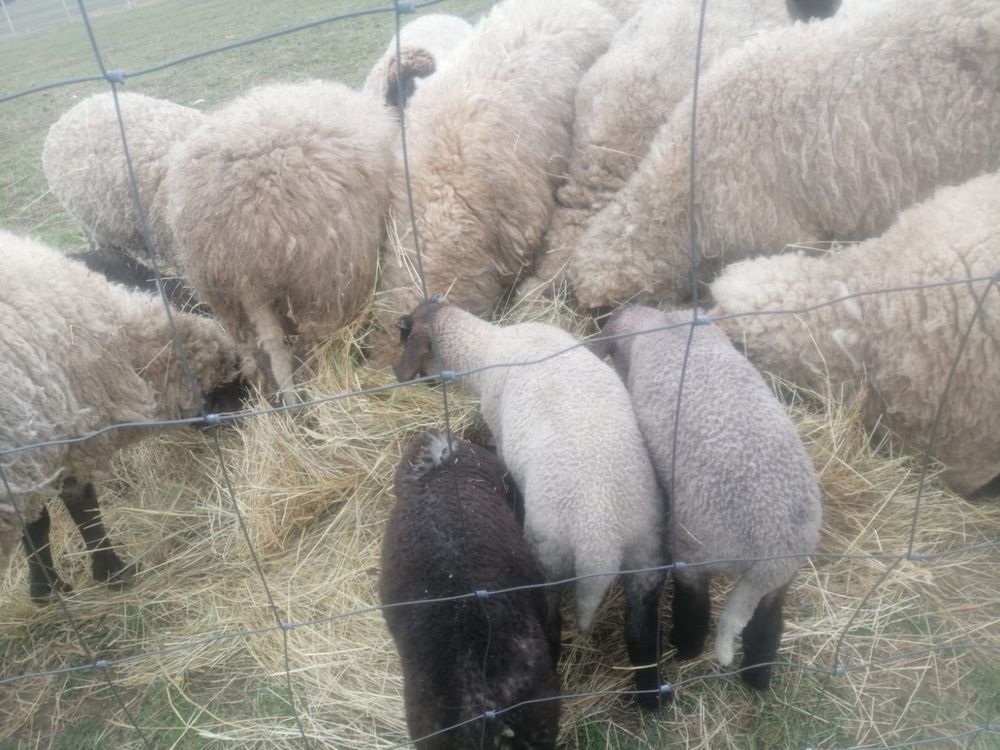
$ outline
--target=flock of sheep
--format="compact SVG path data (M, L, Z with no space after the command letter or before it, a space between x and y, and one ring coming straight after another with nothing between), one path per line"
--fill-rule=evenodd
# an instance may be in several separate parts
M137 569L118 558L102 523L94 483L117 450L151 429L126 429L22 452L20 446L84 435L112 424L198 417L235 407L249 385L294 404L310 348L369 313L375 322L372 364L394 363L400 381L449 369L479 399L497 454L445 433L424 433L412 442L396 473L397 502L384 535L382 604L484 591L480 599L384 611L403 661L409 730L415 740L489 711L520 704L488 724L498 746L552 748L558 729L559 589L490 593L575 576L576 626L586 630L612 579L607 572L627 570L625 636L640 706L654 709L670 696L659 672L662 565L676 561L670 642L683 659L702 652L709 621L708 581L717 574L739 579L719 618L715 657L729 665L742 634L744 682L764 689L780 641L784 592L819 536L821 490L797 433L757 368L814 391L864 397L866 424L884 427L943 462L945 480L960 493L976 492L1000 474L1000 383L991 373L1000 357L995 333L1000 246L1000 8L994 0L843 0L709 0L693 143L693 79L701 0L502 0L475 26L450 16L424 15L403 28L358 91L327 80L266 85L207 113L137 94L94 95L69 110L49 131L41 159L50 188L91 239L92 249L74 260L27 238L1 232L0 375L0 468L14 503L0 498L0 552L23 540L35 601L67 589L53 567L45 501L58 494L81 530L97 580L124 583ZM488 323L504 305L567 291L585 311L618 307L589 348L552 325ZM149 291L149 261L176 272L172 314ZM474 724L416 744L451 748ZM397 119L405 115L409 180L405 179ZM861 242L826 252L807 247L829 240ZM689 304L707 300L712 321ZM120 112L130 159L121 148Z

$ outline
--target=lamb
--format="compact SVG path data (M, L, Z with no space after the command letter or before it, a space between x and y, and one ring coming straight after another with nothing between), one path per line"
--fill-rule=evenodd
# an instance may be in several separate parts
M575 585L577 627L586 632L616 570L644 570L622 577L626 598L625 640L634 671L640 706L658 707L658 607L665 573L654 569L663 563L663 501L626 390L612 369L581 347L571 334L540 322L498 327L459 307L430 300L399 320L405 349L394 370L400 382L437 371L431 349L431 325L441 366L457 372L489 365L501 365L459 377L463 385L480 398L483 417L498 446L498 452L524 496L526 538L549 581L584 575ZM514 365L574 348L539 365ZM549 591L553 610L558 606L559 591Z
M581 81L576 94L574 131L566 184L558 189L556 205L533 276L521 283L526 292L548 282L560 282L566 265L589 220L622 188L648 150L652 138L680 101L691 92L702 0L648 0L615 35L607 53L597 60ZM800 19L833 15L839 2L788 0L788 9L782 0L732 0L708 4L701 54L703 70L728 49L737 47L755 33L791 24L790 12Z
M389 202L389 184L397 168L392 144L398 130L385 106L340 84L315 80L296 84L278 84L260 87L214 112L185 141L170 152L164 188L168 197L167 220L178 242L178 260L199 298L210 306L240 346L246 360L252 360L258 348L269 360L262 376L252 367L247 371L276 388L286 404L295 401L293 353L284 337L299 334L301 346L328 337L355 317L369 299L375 282L380 230Z
M701 281L709 281L724 263L751 255L772 253L789 243L828 239L866 239L885 231L901 210L929 196L937 185L957 183L1000 164L1000 5L990 0L896 0L879 8L762 34L717 60L701 82L698 113L699 142L693 216L701 255ZM671 116L631 180L593 220L570 261L568 276L581 306L592 309L628 299L678 302L692 294L688 197L691 103L688 97Z
M0 264L5 282L0 292L0 408L0 469L7 494L0 512L0 548L9 553L18 532L23 531L28 560L30 596L42 602L55 591L69 590L54 569L49 543L49 518L45 502L58 493L78 527L90 554L95 580L122 583L136 571L118 557L103 525L93 482L106 470L115 451L151 432L146 428L117 429L86 441L20 451L21 447L44 441L79 437L112 424L193 417L200 414L202 397L227 399L239 393L239 364L235 348L213 319L177 312L173 317L199 394L193 393L178 356L174 355L172 332L162 301L148 294L133 292L112 283L44 245L0 230Z
M423 84L407 108L409 162L425 282L430 289L449 289L452 300L477 302L489 309L496 305L522 272L531 267L553 207L556 182L569 152L575 88L582 74L606 48L617 23L612 15L588 0L509 0L494 7L451 56L449 67ZM416 256L406 193L400 183L394 196L391 219L401 247L386 249L380 283L380 317L387 330L396 317L411 310L420 298L415 274Z
M42 153L43 170L51 190L69 215L79 222L93 245L98 248L117 248L135 259L147 259L149 255L142 233L142 224L134 202L113 97L109 92L90 96L69 109L48 131ZM165 194L161 189L166 169L166 155L173 144L181 141L204 120L204 114L195 109L140 94L121 92L118 97L138 194L147 220L151 240L156 253L168 266L175 258L173 239L165 220Z
M490 596L483 600L461 599L437 604L392 607L398 603L543 584L542 573L523 538L515 514L517 492L501 461L490 451L439 431L428 431L412 439L395 472L396 504L391 513L383 537L380 597L384 616L401 657L408 729L416 748L478 747L487 735L486 747L499 747L502 739L522 748L555 748L559 714L557 665L560 635L557 619L549 612L544 589L537 588ZM434 734L491 710L501 710L525 701L539 701L503 713L484 728L480 722L468 723L456 730Z
M816 550L821 514L820 490L816 473L792 422L754 366L736 351L721 329L710 324L691 327L691 312L665 312L642 306L625 306L614 313L601 333L619 338L596 341L593 348L598 356L609 354L626 383L658 476L670 499L670 544L675 560L687 564L676 568L671 639L681 658L696 657L703 649L710 615L709 580L719 574L739 578L719 617L715 654L723 667L732 663L736 635L742 632L744 655L740 676L748 686L767 689L783 626L782 613L785 594L805 555Z
M759 367L805 388L863 399L865 424L871 429L887 427L915 450L926 451L938 409L943 408L930 453L947 467L943 479L958 492L970 494L1000 474L1000 384L993 375L1000 360L996 329L1000 308L997 290L982 281L959 285L863 296L795 315L754 314L718 320L720 325ZM710 287L716 302L713 317L804 308L851 294L995 275L1000 269L1000 173L979 176L960 186L940 188L930 200L906 210L884 235L818 258L798 253L748 260L729 267ZM986 294L974 325L979 298Z
M419 79L423 79L443 69L451 53L471 30L471 25L462 18L445 14L427 14L419 17L404 26L400 31L399 43L402 61L397 75L397 37L393 37L382 56L375 64L363 84L363 91L391 107L404 107L417 88Z

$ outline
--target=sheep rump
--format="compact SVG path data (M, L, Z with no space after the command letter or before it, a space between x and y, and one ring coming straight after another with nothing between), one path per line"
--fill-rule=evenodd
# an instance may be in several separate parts
M142 233L142 224L133 199L113 96L108 92L88 97L67 111L49 129L42 151L42 167L50 188L68 214L78 221L93 244L99 248L118 248L137 260L149 259L149 254ZM198 110L136 93L122 92L117 94L137 188L156 254L168 264L173 263L175 254L173 239L165 220L165 194L161 189L166 170L166 157L172 145L181 141L205 119Z
M524 541L509 500L514 488L505 482L503 463L488 450L433 430L414 438L405 451L395 475L396 502L383 535L380 595L383 613L402 661L407 721L411 739L416 740L492 710L500 710L524 701L543 700L505 713L485 728L493 737L488 746L511 734L518 747L554 748L558 732L559 690L556 668L559 646L558 620L548 610L545 591L538 588L491 596L480 600L466 599L435 604L395 607L385 605L541 584L543 575ZM479 721L416 743L423 750L478 745L484 729Z
M374 287L380 229L389 201L389 185L396 168L392 142L397 129L386 107L340 84L311 81L260 87L213 113L186 141L171 152L165 187L168 197L168 218L177 240L180 265L201 300L207 302L242 349L247 360L252 361L259 346L269 363L265 370L285 400L293 400L293 356L284 336L298 334L309 344L330 336L359 313Z
M700 245L702 280L711 279L723 263L753 254L770 254L789 243L823 239L866 239L886 230L901 210L927 197L938 185L961 182L984 170L997 168L1000 157L1000 6L991 0L898 0L875 11L790 27L759 36L719 59L702 80L698 112L699 139L694 217ZM567 270L578 301L585 307L599 307L632 298L677 302L691 295L688 208L691 100L688 96L657 135L648 155L625 187L592 221Z
M1000 291L990 288L973 326L973 317L989 282L982 281L952 286L868 295L794 315L747 315L718 322L759 367L795 384L819 392L863 397L866 426L887 426L915 450L924 452L940 404L944 401L932 452L947 468L943 477L956 491L970 494L1000 473L1000 383L994 375L1000 364L1000 351L995 334L1000 321ZM993 275L1000 267L1000 173L975 178L960 186L941 188L930 200L906 210L882 236L819 258L797 253L749 260L730 266L711 286L716 315L801 308L852 294ZM969 334L946 395L944 389L967 330Z

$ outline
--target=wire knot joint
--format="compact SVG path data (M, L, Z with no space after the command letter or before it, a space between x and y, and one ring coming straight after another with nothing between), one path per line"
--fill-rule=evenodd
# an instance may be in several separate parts
M94 662L93 666L100 670L107 670L110 666L109 660L103 659L99 659Z
M126 76L125 71L119 71L108 70L105 74L106 80L112 83L124 83Z
M412 13L416 11L414 0L396 0L395 6L398 13Z
M450 382L454 380L457 376L455 370L444 370L438 373L438 378L443 382Z
M476 598L481 599L488 599L491 595L489 591L485 589L475 591Z
M496 720L496 712L492 710L486 710L483 715L486 720L491 721Z

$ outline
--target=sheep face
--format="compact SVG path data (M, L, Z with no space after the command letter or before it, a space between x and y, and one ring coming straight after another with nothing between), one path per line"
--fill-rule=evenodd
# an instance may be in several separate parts
M394 109L404 107L415 92L416 88L416 79L428 77L435 72L436 66L434 58L427 50L420 48L404 48L402 52L402 65L398 66L398 75L396 61L391 62L388 73L388 82L385 103Z
M434 300L421 303L410 315L404 315L397 320L397 326L400 330L400 340L404 348L402 356L394 367L394 373L400 382L411 380L418 376L426 376L434 371L431 317L442 305Z

